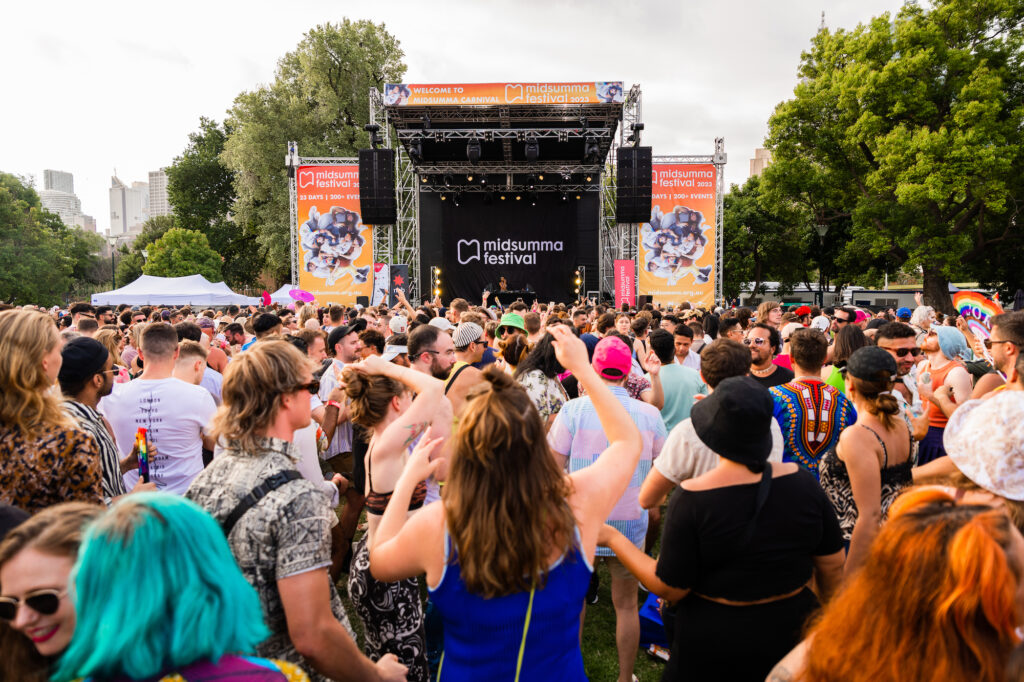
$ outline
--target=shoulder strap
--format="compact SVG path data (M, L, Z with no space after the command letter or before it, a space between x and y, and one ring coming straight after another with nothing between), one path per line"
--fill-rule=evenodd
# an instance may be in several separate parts
M458 376L466 369L471 366L468 364L464 364L456 370L454 374L449 377L444 388L444 394L446 395L454 384Z
M297 470L285 470L273 474L244 497L240 501L221 524L225 537L229 536L233 528L246 512L258 503L261 499L274 490L293 480L301 479L302 475Z
M884 469L887 465L887 449L885 444L883 440L878 433L864 423L859 425L869 431L876 439L882 448L883 452L884 459L882 467Z

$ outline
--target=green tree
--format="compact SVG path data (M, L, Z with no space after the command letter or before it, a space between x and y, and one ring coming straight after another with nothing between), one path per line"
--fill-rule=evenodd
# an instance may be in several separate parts
M117 249L116 280L119 286L123 286L135 280L143 273L143 269L146 259L143 252L175 226L175 218L171 216L153 216L144 222L140 233L130 245L124 244L119 245Z
M777 212L764 200L761 178L752 175L742 187L733 184L730 191L723 199L723 294L728 298L738 297L746 283L750 283L755 294L764 293L764 281L778 280L783 291L801 280L802 271L799 255L801 251L800 233L793 225L793 216Z
M172 228L148 247L148 257L143 269L144 274L156 276L175 277L200 274L210 281L221 281L221 257L210 247L207 237L202 232L177 228Z
M167 169L169 202L173 206L176 227L200 231L207 235L212 248L224 257L222 271L229 285L237 286L255 283L263 268L263 256L255 241L256 231L246 232L240 224L234 222L231 211L236 198L234 189L235 173L224 165L221 159L230 130L225 126L205 117L200 119L199 130L190 134L188 146Z
M1024 110L1022 52L1024 0L937 0L929 10L909 2L892 18L888 13L850 31L819 31L802 59L794 98L779 104L769 122L768 146L773 151L773 172L765 174L769 193L803 207L819 221L850 219L850 241L836 260L844 269L921 268L926 303L950 311L947 282L985 264L994 251L1012 239L1005 232L1016 179L1021 174Z
M369 121L369 88L382 89L385 82L400 82L406 70L398 40L387 32L383 24L345 19L340 23L319 25L305 34L296 49L279 60L274 82L250 92L243 92L236 98L225 125L228 135L222 157L224 165L235 173L234 185L236 200L233 206L234 220L244 236L255 235L265 272L280 282L290 277L290 239L287 173L283 162L287 141L296 140L303 156L350 156L370 143L363 127Z
M74 258L82 257L83 245L89 244L87 239L79 240L57 217L42 210L38 196L32 186L30 179L0 172L0 300L20 304L52 305L62 303L72 287L77 264Z

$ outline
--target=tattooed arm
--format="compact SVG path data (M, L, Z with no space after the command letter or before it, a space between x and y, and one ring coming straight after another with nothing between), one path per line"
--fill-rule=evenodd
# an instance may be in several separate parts
M766 682L795 682L801 679L805 670L810 639L806 639L801 642L778 663L769 673Z

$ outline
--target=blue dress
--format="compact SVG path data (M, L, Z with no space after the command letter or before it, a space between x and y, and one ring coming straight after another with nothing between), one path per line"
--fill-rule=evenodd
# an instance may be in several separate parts
M470 593L462 580L456 551L445 531L445 548L449 561L438 585L430 590L430 598L441 615L444 627L444 649L438 679L444 682L491 680L513 681L518 679L524 682L533 680L586 681L579 639L580 613L593 569L582 552L577 528L574 544L569 552L550 567L544 587L533 592L526 591L489 599ZM519 668L520 651L523 660Z

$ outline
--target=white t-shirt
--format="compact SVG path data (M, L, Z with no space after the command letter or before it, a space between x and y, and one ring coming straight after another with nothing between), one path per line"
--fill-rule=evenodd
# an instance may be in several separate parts
M205 367L203 376L199 385L210 393L213 398L216 405L219 406L222 401L222 393L223 375L219 372L208 366Z
M310 425L294 431L293 442L300 454L299 460L296 464L296 468L302 476L322 489L334 507L339 504L339 492L337 486L332 482L325 479L320 467L317 448L317 430L319 425L315 420L311 419ZM310 395L310 406L311 412L321 407L324 403L315 395Z
M339 454L351 452L352 448L353 429L349 420L338 424L335 432L327 451L322 456L323 460L329 459ZM320 385L319 397L321 401L326 402L334 388L338 385L344 364L334 358L331 365L322 374Z
M217 409L214 401L207 389L173 378L157 380L136 379L128 383L115 385L113 392L100 401L99 410L111 424L117 445L122 458L131 453L138 427L146 427L149 442L156 446L157 454L150 461L151 479L161 491L182 495L197 475L203 470L202 449L202 436ZM136 469L123 475L128 491L138 482L138 473Z
M714 468L718 462L718 455L704 444L697 435L692 424L691 419L687 418L675 426L669 434L659 456L654 460L653 465L665 478L676 484L703 474ZM776 419L771 419L770 426L772 446L768 461L781 463L784 448L782 433Z

